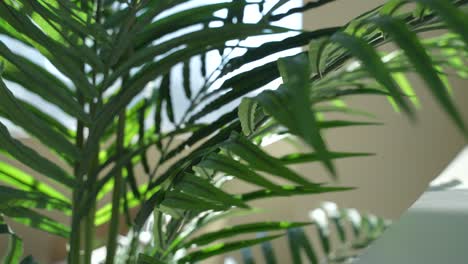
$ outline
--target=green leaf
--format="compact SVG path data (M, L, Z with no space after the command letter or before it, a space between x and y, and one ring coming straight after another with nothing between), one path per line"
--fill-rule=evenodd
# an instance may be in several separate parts
M3 259L2 263L6 264L10 264L19 263L21 257L23 253L23 244L22 239L18 237L4 220L2 216L0 214L0 235L4 235L5 234L9 235L9 242L8 247L6 251L6 255L3 258Z
M34 150L28 147L12 137L5 126L0 122L0 148L6 151L10 155L19 161L38 172L52 179L69 187L75 187L75 180L70 176L61 168L47 159L42 156Z
M220 255L232 251L251 246L275 239L283 235L273 235L275 236L270 236L254 239L237 241L228 243L221 243L215 244L206 248L192 252L187 255L178 261L178 263L187 263L187 262L191 263L203 260L213 256Z
M419 41L417 35L409 30L406 26L405 23L392 17L383 16L373 21L378 25L393 38L396 44L402 49L417 71L426 83L435 98L463 133L468 137L468 133L463 120L451 99L443 83L435 69L434 69L432 60L425 50L423 46Z
M0 54L4 59L5 66L2 75L3 78L16 83L38 95L42 98L61 108L65 112L80 119L82 121L88 124L90 120L89 116L85 113L80 105L73 98L73 94L66 85L45 69L37 65L26 58L14 53L4 44L0 40Z
M254 191L246 193L239 195L239 198L246 202L254 200L275 197L281 197L316 194L331 192L336 192L353 190L355 188L349 187L336 187L318 186L312 187L314 186L299 186L283 185L281 192L274 191L266 189Z
M138 256L137 264L163 264L165 263L157 259L142 253L141 252Z
M351 127L358 126L369 126L382 125L382 123L376 122L366 122L358 121L340 120L327 120L323 121L319 121L318 124L319 128L322 129L338 128L343 127L348 127L353 126Z
M265 261L265 263L272 264L276 264L277 262L276 255L275 257L273 246L270 241L265 241L260 244L262 253L264 257ZM266 233L261 232L256 236L260 238L265 237L266 237Z
M239 119L241 123L243 133L247 136L251 134L255 131L255 127L256 123L255 124L256 110L258 105L259 104L250 98L243 98L238 108L238 113Z
M9 164L0 161L0 181L4 183L8 184L18 189L30 192L39 192L44 194L48 196L65 202L70 204L70 199L61 193L45 183L38 180L34 177L15 167Z
M0 186L0 211L5 208L17 207L34 208L38 208L50 210L58 210L64 213L69 213L71 210L71 204L48 196L39 192L35 192L19 190L4 186Z
M293 154L289 154L284 156L280 158L283 164L287 165L300 163L304 163L320 161L320 157L315 153L295 153ZM333 159L337 159L355 157L366 157L374 155L373 153L362 153L340 152L330 152L330 158Z
M20 263L21 264L39 264L38 262L34 260L34 258L30 255L29 255L23 259Z
M69 238L70 230L69 228L53 219L48 217L29 209L20 207L11 207L11 208L2 209L2 213L10 218L16 222L20 223L33 228L66 238Z
M401 108L407 113L410 118L414 118L414 113L402 95L401 91L383 62L377 52L372 46L362 39L343 33L335 33L331 39L344 47L362 62L369 73L382 85L388 90L392 97Z
M242 56L236 57L230 60L226 65L223 70L223 74L226 74L235 70L248 63L256 61L281 51L304 46L312 40L318 39L330 36L341 28L337 27L331 27L309 32L303 32L295 36L284 39L285 40L268 42L257 47L248 49Z
M262 176L251 170L246 166L239 162L231 159L225 156L217 154L211 154L198 164L199 167L201 167L223 172L227 174L238 178L246 182L267 188L267 189L276 190L278 193L283 191L280 186L278 186L274 183L266 179Z
M248 208L248 205L247 205L238 199L235 198L231 195L214 186L211 182L207 180L188 173L185 173L181 180L175 184L175 189L204 199L213 202L218 202L222 204L227 207L235 206L243 208Z
M413 0L429 7L440 15L441 18L446 22L450 29L459 34L463 38L464 42L468 45L468 34L467 30L468 26L468 20L465 13L460 9L454 6L451 1L427 0Z
M60 133L52 129L40 120L37 119L30 111L25 108L18 102L13 94L6 86L4 82L0 79L0 107L1 111L7 113L10 119L31 134L38 138L43 143L60 153L62 153L74 160L77 160L80 154L78 149Z
M322 161L328 170L335 176L335 169L329 157L326 145L321 135L313 109L311 107L309 87L310 68L307 54L301 53L302 54L278 60L278 64L284 84L274 91L266 91L255 97L268 114L272 115L279 123L285 126L294 134L305 140L305 142L312 146L322 159Z
M234 4L231 2L224 3L218 3L200 6L181 11L156 21L148 25L143 25L145 26L143 30L137 34L135 40L137 49L165 35L191 25L206 23L213 21L219 21L220 19L214 16L213 13L224 8L228 8Z
M309 46L308 53L311 72L313 74L317 74L321 76L322 70L324 70L326 61L326 56L322 56L326 48L326 44L328 43L329 39L329 38L322 37L322 38L317 39L310 41Z
M298 263L302 263L301 252L299 252L303 249L310 263L319 263L317 255L313 247L310 243L303 229L301 228L292 228L287 231L289 245L293 261L294 264Z
M97 91L93 89L93 88L79 67L77 61L81 62L81 57L73 52L73 49L68 49L61 44L51 38L47 35L25 14L21 11L17 10L2 0L0 3L0 16L13 26L17 30L28 37L28 39L33 40L32 45L46 57L59 69L71 79L79 90L88 98L90 98L97 95Z
M183 86L186 98L190 100L192 96L191 88L190 69L190 60L188 60L183 63Z
M226 210L230 207L214 201L209 201L197 196L192 195L178 191L171 191L166 193L164 199L161 204L162 206L173 209L177 208L180 209L198 211L204 211L209 210L222 211Z
M192 122L206 115L239 98L266 85L279 77L279 73L275 62L270 62L260 66L259 66L251 70L235 75L224 82L219 89L214 90L211 94L207 95L205 99L206 99L214 95L227 89L232 89L218 97L204 107L190 118L191 123Z
M255 261L253 256L252 251L250 247L246 247L241 249L242 259L244 264L255 264Z
M247 224L242 224L230 227L227 227L220 230L207 233L203 234L184 243L184 247L189 247L192 245L202 246L213 242L220 239L232 238L233 236L250 233L255 233L259 232L272 231L284 230L289 228L305 226L312 223L290 222L283 222L263 222Z
M315 184L305 179L304 178L285 166L284 166L275 158L269 155L245 138L239 134L233 133L230 138L226 142L222 144L222 147L232 152L240 157L249 164L249 166L257 170L263 171L271 174L299 184L306 185L312 185Z
M171 84L171 76L170 72L165 75L164 75L162 80L161 82L160 91L161 99L165 102L166 106L166 113L168 118L170 122L174 123L175 122L174 117L173 106L171 98L171 88L170 90Z

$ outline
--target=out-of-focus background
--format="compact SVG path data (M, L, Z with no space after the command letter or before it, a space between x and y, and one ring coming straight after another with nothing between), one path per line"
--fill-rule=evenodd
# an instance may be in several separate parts
M377 153L377 156L338 160L336 164L338 169L338 185L358 187L356 190L346 192L296 198L279 198L272 200L258 202L253 205L266 209L265 212L245 217L234 218L230 223L219 223L225 225L256 220L307 220L309 210L315 208L323 201L332 201L343 207L351 207L391 219L397 219L419 196L427 187L428 183L435 178L465 145L465 141L444 113L440 109L421 85L416 86L416 93L421 98L422 106L418 114L418 124L412 124L403 116L395 112L385 98L369 97L351 98L346 102L351 106L374 113L385 125L379 126L333 130L327 132L326 137L331 149L337 151L352 151ZM348 20L386 1L383 0L345 0L334 2L316 10L307 13L303 18L304 28L308 30L329 26L343 25ZM14 225L16 231L25 241L25 253L34 255L42 263L52 263L64 258L64 241L40 232ZM454 89L453 96L468 123L468 107L466 103L468 96L468 81L451 79L450 82ZM303 174L318 182L331 180L321 165L314 165L295 167ZM267 147L268 151L279 155L297 147L287 141L279 141ZM229 184L229 188L234 191L249 188L234 182ZM0 256L6 246L4 239L0 237ZM285 241L278 241L275 245L286 247ZM213 263L222 263L221 260L213 260ZM280 262L283 256L279 256Z

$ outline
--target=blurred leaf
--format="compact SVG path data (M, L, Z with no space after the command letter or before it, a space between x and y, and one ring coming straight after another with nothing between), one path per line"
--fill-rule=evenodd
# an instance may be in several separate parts
M288 240L292 258L294 264L298 263L302 263L301 250L305 250L304 251L310 263L319 263L318 260L317 254L312 246L309 241L302 228L293 228L288 230L287 234L288 236Z
M75 183L74 179L65 172L64 170L42 156L34 150L28 147L12 137L5 126L0 122L0 149L4 149L8 154L12 156L16 159L29 167L46 176L52 179L69 187L73 187Z
M0 108L3 112L7 113L10 118L15 121L12 121L20 126L32 135L36 137L43 143L60 153L66 154L66 155L74 160L77 160L79 155L79 150L60 133L52 129L46 124L42 122L42 120L36 118L29 110L25 108L18 102L13 94L6 86L4 82L0 79Z
M48 196L65 202L70 204L70 200L61 193L45 183L40 181L36 179L32 176L17 168L6 163L0 162L0 180L1 182L9 184L15 188L29 192L39 192L44 194Z
M217 154L211 154L198 164L199 167L211 169L223 172L229 175L234 176L240 179L249 183L264 187L268 189L275 190L278 192L282 192L283 191L280 186L278 186L274 183L266 179L262 176L251 170L246 166L239 162L231 159L225 156Z
M243 98L238 108L238 113L240 122L241 122L243 134L247 136L254 132L255 128L255 117L258 103L257 103L253 100L249 98Z
M433 67L432 59L431 59L418 39L416 34L410 31L402 21L389 17L383 16L375 20L375 21L382 29L388 33L405 53L414 66L416 70L424 80L435 98L463 133L468 137L468 133L462 118L453 103L443 83Z
M392 97L401 108L407 113L409 117L414 118L414 114L412 110L404 99L399 88L379 56L372 46L368 44L363 40L353 36L343 33L335 33L331 39L337 42L348 50L362 62L369 73L382 85L388 90Z
M283 185L281 192L277 192L276 190L272 190L264 189L241 194L240 193L239 198L246 202L254 200L275 197L303 195L317 194L331 192L336 192L353 190L355 188L349 187L338 187L316 186L299 186Z
M10 81L17 83L26 89L35 94L59 107L67 113L78 118L86 123L90 123L90 119L79 104L73 99L73 94L66 85L55 76L43 68L20 55L13 53L4 43L0 41L0 55L3 57L5 65L2 75L2 77Z
M294 154L289 154L284 156L280 158L283 164L290 165L288 164L306 163L320 161L320 157L315 153L292 153ZM330 157L333 159L337 159L353 157L365 157L375 155L371 153L367 153L335 152L330 152Z
M235 206L243 208L248 208L248 206L238 199L235 198L231 195L223 191L218 187L214 186L211 182L207 180L188 173L185 173L180 181L175 184L175 189L204 199L209 201L221 203L227 207L231 206Z
M13 207L38 208L53 210L53 209L58 210L64 213L69 213L71 210L71 204L48 196L44 194L37 192L26 191L18 190L4 186L0 186L0 211L3 209L7 209Z
M69 238L70 233L70 229L61 223L48 217L29 209L20 207L10 207L12 208L3 209L2 212L4 215L10 218L14 221L39 230L43 231L66 238Z
M212 256L219 255L231 251L258 244L275 239L283 235L275 235L273 236L269 236L261 238L231 242L227 243L219 243L194 252L190 253L178 261L178 263L194 262L206 259Z
M278 64L284 84L275 91L266 91L257 96L256 98L266 111L276 119L280 123L285 126L294 134L304 139L306 143L313 147L320 156L327 169L335 176L335 170L333 164L331 163L327 149L318 127L316 118L309 99L309 85L310 69L307 55L302 53L292 57L280 59Z
M8 264L19 263L21 257L23 253L23 244L22 239L18 237L4 220L2 216L0 214L0 234L2 235L6 234L9 236L9 240L8 247L6 250L6 254L3 258L2 264L3 263Z
M165 207L173 209L177 208L179 209L183 209L197 211L213 210L218 211L222 211L227 209L230 207L221 203L204 199L198 196L193 195L185 193L178 191L170 191L165 194L164 199L161 204Z
M142 253L140 253L138 257L137 264L163 264L165 263L157 259L150 256L146 255Z
M187 247L193 245L202 246L220 239L224 239L231 238L238 235L249 233L253 233L269 231L275 231L289 229L287 228L299 227L311 224L312 223L288 222L260 222L258 223L242 224L224 228L220 230L207 233L203 234L183 244Z

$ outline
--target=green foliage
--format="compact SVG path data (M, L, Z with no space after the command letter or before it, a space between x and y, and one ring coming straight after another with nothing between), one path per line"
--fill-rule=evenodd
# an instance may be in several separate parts
M289 1L218 1L187 8L188 0L151 1L147 0L112 1L106 0L56 1L6 0L0 2L0 147L2 157L16 162L0 162L0 230L11 239L5 263L18 263L22 256L22 241L3 220L13 221L69 239L68 263L91 263L91 254L96 245L95 227L109 223L106 263L191 263L231 251L260 244L267 263L275 263L274 249L269 242L278 234L211 244L220 239L240 234L286 230L290 243L293 261L299 264L302 249L310 260L319 258L304 234L304 223L251 223L193 237L195 232L216 220L253 211L249 203L259 199L346 191L354 188L327 185L296 172L289 165L319 161L333 177L337 177L334 159L369 156L361 152L350 153L330 149L324 134L327 129L379 124L378 122L346 119L355 116L369 118L370 114L348 107L343 100L348 96L366 95L385 96L397 110L414 119L419 102L406 73L412 72L419 76L440 106L463 134L467 135L466 126L451 97L447 76L451 74L467 79L467 29L466 1L418 0L411 1L393 0L350 21L346 25L309 31L278 27L273 23L287 16L320 7L333 1L327 0L313 1L280 13ZM273 156L261 149L267 138L282 136L305 142L311 150L304 152L293 152L281 157ZM46 155L13 135L5 121L14 124L49 151ZM223 187L223 183L234 178L257 188L249 192L233 194ZM51 111L20 97L15 90L17 85L55 108ZM332 252L326 229L316 224L323 251L329 256L343 257ZM244 46L244 40L250 37L267 35L279 38L256 47ZM261 17L256 23L244 23L245 12L252 6L260 9ZM129 244L118 247L118 230L125 225ZM296 48L305 48L294 55L276 60L269 57ZM43 210L70 216L70 224L59 222ZM40 64L15 46L35 53L49 65ZM420 33L442 29L446 31L430 38L423 38ZM67 125L53 111L60 112L74 121L74 126ZM395 44L396 48L387 54L378 48L386 44ZM182 110L176 98L180 93L189 105ZM141 233L152 233L150 242L143 243L139 240ZM251 253L243 249L245 263L254 263ZM335 220L340 238L347 241L340 229L341 218ZM344 119L328 119L328 113L339 113ZM208 60L218 52L219 66ZM32 257L26 257L21 263L36 263ZM352 225L356 233L361 232L362 226ZM275 80L280 80L280 87L272 87ZM190 249L195 244L209 246Z
M328 202L321 207L310 212L311 222L305 227L299 227L307 223L289 223L285 237L281 243L289 245L289 254L288 263L348 263L356 257L361 249L366 247L383 233L389 224L389 221L375 216L371 214L362 215L355 209L338 209L335 204ZM269 241L260 243L263 258L266 263L279 263L275 256L276 249ZM246 247L241 250L242 259L241 264L256 263L252 253L252 247ZM260 228L256 230L252 230L251 233L258 232L256 236L266 236L265 231L271 231ZM285 250L281 247L281 251L284 255ZM312 224L311 228L307 227ZM261 263L260 259L256 259Z

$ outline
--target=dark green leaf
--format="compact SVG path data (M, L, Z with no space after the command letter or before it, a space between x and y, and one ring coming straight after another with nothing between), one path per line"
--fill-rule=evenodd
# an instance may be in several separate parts
M234 236L249 233L253 233L269 231L273 231L284 230L289 228L305 226L305 225L309 225L312 223L288 222L259 222L261 223L242 224L230 227L227 227L220 230L211 232L204 234L192 239L184 244L187 248L192 245L202 246L213 242L220 239L224 239L231 238Z
M4 220L2 216L0 214L0 235L5 235L6 233L9 237L9 240L8 247L6 251L6 255L3 258L3 262L1 263L10 264L19 263L21 257L23 253L23 244L22 239L18 237Z
M191 88L190 69L190 60L183 62L183 86L186 98L189 99L191 99L192 95Z
M26 208L18 207L12 207L4 210L3 209L3 213L10 218L15 221L30 227L43 231L66 238L68 238L70 233L69 228L62 224L48 217Z
M282 187L282 191L280 192L268 190L269 189L255 191L239 195L239 198L246 202L254 200L267 198L276 197L303 195L317 194L331 192L336 192L353 190L355 188L349 187L335 187L319 186L313 187L309 186L303 187L305 186L296 186L286 185Z
M309 261L309 263L319 263L317 256L304 231L302 228L294 228L287 231L288 236L288 240L292 256L293 262L294 264L298 263L302 263L301 258L301 254L300 252L302 248L304 250Z
M28 147L12 137L5 126L0 122L0 149L4 149L8 154L12 156L19 161L40 173L52 179L69 187L75 186L75 180L70 176L61 168L47 159L42 156L34 150Z
M256 97L259 102L267 112L271 115L280 123L285 126L293 133L304 139L320 156L327 169L335 176L335 169L329 157L327 149L318 127L316 117L311 105L309 98L309 78L311 73L307 55L302 53L292 57L282 59L278 61L278 66L284 83L281 87L274 91L265 91Z
M453 103L443 83L433 66L433 62L418 39L417 35L406 27L405 23L392 17L382 16L375 20L374 21L386 32L393 38L395 42L405 53L414 66L416 70L424 80L432 93L436 99L451 118L464 134L468 137L468 134L463 120Z
M250 183L267 188L267 189L276 190L278 193L283 191L280 186L278 186L274 183L266 179L262 176L249 169L248 167L237 161L231 159L225 156L217 154L211 154L202 161L198 166L218 171L223 172L229 175L234 176L246 182Z
M7 113L10 119L31 134L38 138L42 142L58 152L64 154L74 160L77 160L80 154L78 149L60 133L50 128L49 126L38 119L27 109L22 106L16 99L12 92L7 88L4 82L0 78L0 107L1 111Z
M369 73L382 85L388 90L392 97L401 108L412 118L414 118L414 114L408 103L405 101L401 91L383 62L377 52L372 46L365 41L357 37L349 35L345 33L337 33L333 35L331 39L347 49L362 62Z
M304 185L313 185L313 183L305 179L290 169L278 162L279 160L269 155L245 138L239 134L233 133L227 142L221 145L222 147L234 153L240 157L249 164L252 168L272 174L283 178L296 183Z
M301 163L306 163L311 162L320 161L320 159L316 153L296 153L292 154L289 154L284 156L280 158L283 164L287 165ZM371 153L359 153L337 152L330 152L330 157L333 159L337 159L355 157L365 157L375 155Z
M165 263L153 257L146 255L142 253L140 253L138 257L137 264L163 264Z
M219 255L235 250L251 246L275 239L283 235L276 235L274 236L269 236L261 238L246 240L237 241L228 243L223 243L215 244L206 248L190 253L186 256L181 259L178 263L191 263L203 260L213 256Z
M23 190L29 192L39 192L44 194L48 196L65 202L70 204L70 199L66 197L61 193L45 183L38 180L32 176L19 169L12 166L6 163L0 162L0 181L4 183L8 184L18 189Z
M53 209L58 210L64 213L69 213L71 210L71 204L48 196L39 192L35 192L19 190L0 185L0 211L5 208L17 207L34 208L39 208L51 210Z
M208 180L201 178L189 173L185 173L181 180L175 184L175 189L204 199L213 202L217 202L221 203L227 207L234 206L245 208L249 207L244 203L238 199L216 187Z
M160 204L168 208L175 209L175 208L187 210L200 211L210 210L221 211L228 209L229 207L215 201L211 201L203 199L197 196L191 195L178 191L171 191L165 194L164 201Z

